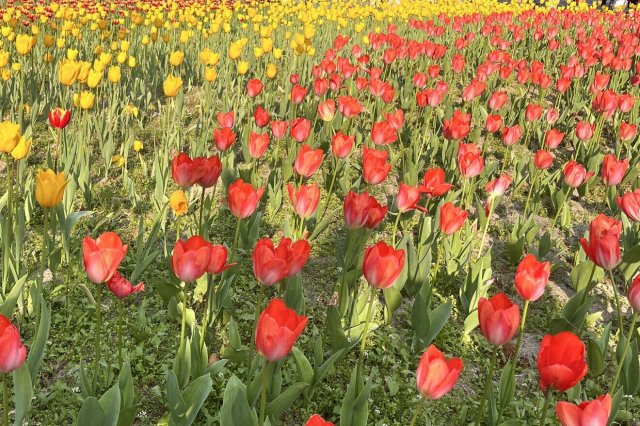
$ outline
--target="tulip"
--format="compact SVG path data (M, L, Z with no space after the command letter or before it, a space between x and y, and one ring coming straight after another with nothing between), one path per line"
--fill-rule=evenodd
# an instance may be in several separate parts
M546 151L542 150L538 150L534 156L533 164L536 169L541 170L548 169L546 168L550 167L554 159L554 155Z
M260 134L252 132L249 135L249 142L248 146L250 155L253 159L257 159L261 158L266 151L270 142L268 133Z
M385 216L388 208L379 204L375 198L367 193L357 194L351 191L345 196L344 203L344 216L346 226L351 229L362 228L374 229L381 223Z
M305 219L310 217L316 212L320 197L320 189L316 184L306 185L301 185L297 190L293 184L288 183L287 188L290 200L295 211L301 218Z
M5 316L0 314L0 372L6 374L14 371L21 367L25 360L28 352L22 343L18 329Z
M575 405L564 401L556 403L556 413L561 426L607 426L611 408L611 395L607 394L601 396L594 400Z
M632 95L628 94L623 94L618 96L617 101L618 99L618 108L619 108L621 112L626 113L630 111L633 107L635 102L635 98Z
M356 98L349 96L338 96L338 110L344 117L349 118L354 118L362 112L363 108L362 106Z
M518 142L522 134L522 128L517 124L511 127L506 126L502 128L502 141L505 146L509 146L513 145Z
M609 271L616 267L621 261L620 244L619 240L622 229L622 222L606 216L600 213L591 223L589 229L589 240L581 237L580 242L583 249L591 261L604 269Z
M320 415L316 414L314 414L309 418L305 424L305 426L335 426L334 423L324 420Z
M445 175L444 170L438 167L435 167L426 171L421 184L420 183L419 189L429 198L440 196L446 194L454 185L445 182Z
M291 137L299 143L301 143L308 139L311 129L311 124L310 120L303 118L297 118L291 122L290 131Z
M274 247L272 241L268 238L263 238L257 242L252 253L253 271L257 281L266 286L271 286L287 277L291 277L299 273L302 268L309 258L311 247L307 240L299 240L293 243L289 238L282 238L278 247Z
M285 121L272 121L271 124L271 130L274 137L278 140L279 140L283 139L286 135L287 130L289 125L289 123Z
M541 343L537 360L537 366L540 376L540 386L543 391L548 392L552 390L563 392L575 386L586 375L588 367L585 361L585 355L586 349L584 344L574 333L564 331L554 335L545 335Z
M463 143L459 143L458 152L458 165L460 172L464 178L471 178L480 174L484 166L484 162L481 151L476 144L472 143L467 144Z
M234 122L234 112L232 111L230 112L224 113L220 112L216 115L219 126L224 128L225 127L233 128Z
M172 159L172 178L177 185L183 187L192 187L200 177L201 169L195 166L193 160L185 153L181 153Z
M259 95L263 89L263 85L261 81L257 79L252 79L247 82L247 92L249 97L253 98Z
M163 83L163 91L165 96L172 98L176 96L182 87L182 79L178 76L169 75Z
M497 132L502 128L503 124L503 120L501 116L499 115L488 115L486 121L485 126L487 131L491 133L493 133Z
M363 147L362 162L362 170L363 176L366 182L372 185L376 185L385 180L391 168L391 164L387 163L388 153L387 151L377 150Z
M387 145L397 141L397 133L395 129L391 127L387 121L383 121L374 123L371 132L372 140L375 145Z
M635 138L636 134L637 134L638 126L634 124L629 124L625 122L621 122L619 130L619 136L622 141L626 142L630 141Z
M268 361L277 361L286 357L291 350L295 342L306 326L307 321L307 317L297 314L293 309L289 309L282 300L276 298L271 301L266 308L260 315L255 332L255 339L257 351Z
M21 137L20 132L20 125L7 121L3 121L5 122L0 122L0 152L9 153L14 149L19 142Z
M120 273L116 271L112 277L106 283L107 287L111 293L118 298L122 299L134 293L139 292L144 290L144 283L141 282L134 286L130 281L123 277Z
M544 142L546 146L550 149L554 149L558 147L562 141L565 135L561 132L556 129L549 129L545 134Z
M188 202L185 193L181 189L176 191L172 192L170 196L169 203L176 217L184 215L188 212Z
M496 111L502 108L506 103L508 99L508 94L503 91L497 91L493 93L488 102L488 107L492 110Z
M172 266L174 274L183 282L188 283L194 282L202 276L207 270L210 256L211 244L198 235L196 235L185 241L179 239L175 244L172 257Z
M602 178L605 185L611 186L615 186L621 183L628 168L629 164L629 159L617 160L615 156L611 154L606 154L603 161L602 174Z
M404 111L401 109L396 109L395 113L389 114L390 113L385 114L385 119L389 126L394 130L399 131L403 128L405 119Z
M290 97L291 101L295 104L301 104L304 99L307 93L307 89L297 84L295 84L292 88L290 95Z
M224 127L222 128L216 128L213 135L215 144L217 149L222 152L227 151L232 145L236 140L236 135L231 128Z
M450 235L458 231L462 226L468 215L468 212L457 207L451 202L447 202L441 206L440 211L439 225L442 232L446 235Z
M499 293L489 299L481 297L478 303L478 315L480 328L482 333L489 343L495 346L502 346L512 340L516 333L520 322L520 314L518 306L513 303L504 293Z
M640 222L640 189L636 189L635 191L626 193L621 196L616 197L616 202L625 215L632 221L636 222Z
M41 207L48 208L56 207L62 200L67 182L64 172L54 173L51 169L37 171L36 177L36 185L35 196L36 200Z
M74 84L78 77L80 71L80 67L78 63L74 61L63 60L60 66L59 71L59 82L66 86L70 86Z
M332 137L332 151L333 155L337 158L343 159L349 156L354 144L355 138L356 137L352 136L346 135L339 131Z
M584 166L579 164L573 160L568 161L563 169L564 182L571 188L577 188L594 175L594 172L587 172Z
M525 117L527 121L532 122L536 121L541 117L543 110L542 106L531 104L530 104L526 106L525 111Z
M471 125L471 114L466 114L459 110L455 110L451 119L443 119L443 131L445 138L452 140L459 140L465 138L470 133Z
M25 158L29 154L32 143L32 139L28 139L24 136L21 136L19 142L15 147L10 153L12 157L16 160L21 160Z
M525 300L531 302L538 300L544 292L545 287L549 279L551 266L549 262L539 262L533 254L527 254L519 264L516 271L515 278L515 288L519 295Z
M576 135L580 140L585 141L591 139L594 133L595 127L592 123L581 121L576 124L575 131Z
M237 263L227 263L228 253L226 247L218 244L211 244L210 246L208 264L207 262L206 272L213 275L218 275L235 265Z
M501 176L489 182L485 185L485 191L492 197L502 196L506 191L512 182L512 178L507 174L502 174Z
M439 399L450 391L457 382L463 367L463 361L459 358L446 359L443 353L431 344L424 352L421 357L416 373L416 382L417 388L422 397L434 400Z
M95 240L90 237L83 238L83 264L89 280L97 284L103 283L109 280L114 274L119 266L127 251L128 245L123 245L119 236L113 232L105 232Z
M259 128L263 128L267 126L270 122L271 118L267 110L265 110L262 106L258 105L254 113L254 121Z
M207 158L205 157L198 157L193 160L192 166L194 170L194 174L197 176L196 183L203 188L209 188L215 185L220 177L222 172L222 165L218 155L213 155Z
M250 183L245 183L242 179L238 179L228 187L228 203L232 214L239 219L244 219L252 215L255 211L264 191L264 188L255 189Z
M304 144L298 152L294 164L294 171L300 175L309 178L321 166L323 155L322 149L313 150L308 144Z
M70 121L71 115L71 110L64 110L60 108L55 108L50 111L48 116L49 122L52 127L56 129L62 130L67 126Z
M331 122L335 115L336 106L334 101L332 99L328 99L318 104L317 110L318 116L321 120L327 122Z
M380 241L366 249L363 259L363 273L369 284L375 288L380 289L384 289L393 285L397 280L404 266L405 252L401 249L395 250L384 242Z
M402 183L400 183L398 194L396 200L396 204L398 208L399 213L403 213L413 209L417 209L423 211L427 211L418 205L422 192L420 188L409 185Z

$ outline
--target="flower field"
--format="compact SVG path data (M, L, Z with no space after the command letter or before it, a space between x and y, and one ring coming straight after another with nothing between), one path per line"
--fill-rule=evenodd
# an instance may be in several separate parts
M6 1L0 4L0 262L0 362L3 424L106 426L151 425L291 426L440 425L535 425L594 426L640 424L640 150L640 12L553 3L430 0L270 2L64 0L48 3Z

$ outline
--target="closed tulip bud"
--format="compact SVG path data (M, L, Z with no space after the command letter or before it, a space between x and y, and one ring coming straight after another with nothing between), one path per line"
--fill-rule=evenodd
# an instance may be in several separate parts
M172 256L172 268L175 275L182 281L186 283L191 283L202 277L207 270L210 257L211 244L205 240L200 236L196 235L185 241L179 239L175 244Z
M506 103L508 99L508 94L503 91L498 91L493 93L488 102L488 107L492 110L496 111L502 108Z
M553 335L545 335L541 343L537 360L537 366L540 376L540 386L543 391L555 390L561 392L563 392L575 386L586 374L588 369L585 359L586 348L584 344L575 334L566 331Z
M364 179L368 184L375 185L379 184L385 180L391 168L391 164L387 163L388 155L387 151L371 149L364 147L362 157L362 171Z
M533 122L538 120L541 116L543 112L543 108L541 106L533 104L528 104L525 110L525 117L527 121Z
M256 125L260 128L262 128L266 127L269 123L271 119L269 112L262 107L263 106L258 105L254 113L254 121Z
M174 181L178 186L185 187L193 186L200 176L199 171L201 170L194 166L193 161L186 153L181 153L172 160L172 177Z
M611 154L606 154L603 161L602 172L602 179L605 185L611 186L615 186L621 183L627 170L629 165L629 159L622 160L618 160L615 156Z
M28 352L22 343L18 329L3 315L0 315L0 372L6 374L14 371L21 367L25 360Z
M295 212L302 218L310 218L315 212L319 203L320 195L320 188L315 184L301 185L297 190L293 184L288 183L287 186L289 197Z
M549 279L551 266L549 262L539 262L533 254L527 254L519 264L516 271L515 278L515 288L519 295L525 300L533 302L539 299L544 292L545 287Z
M502 128L503 124L503 120L501 116L499 115L488 115L486 121L485 126L487 131L491 133L493 133L497 132Z
M443 133L446 138L452 140L459 140L465 138L470 133L471 125L471 114L466 114L459 110L455 110L451 119L443 119Z
M273 79L277 76L278 72L277 67L275 64L271 63L268 63L266 69L265 73L268 79Z
M56 174L50 169L45 170L41 170L36 173L36 185L35 196L36 200L41 207L48 208L52 208L57 206L63 198L65 188L67 181L62 171Z
M304 144L298 152L293 167L295 172L304 177L310 177L321 165L323 157L323 153L322 149L313 150L308 144Z
M175 67L179 66L182 62L184 58L184 53L180 51L175 51L171 53L169 58L169 62L171 66Z
M611 408L612 395L606 394L601 396L594 400L585 402L577 405L562 401L556 404L556 413L561 426L607 426Z
M228 202L231 213L237 218L244 219L252 215L255 211L264 191L264 188L255 189L250 183L245 183L242 179L238 179L228 187Z
M78 103L80 107L84 110L88 110L92 108L94 104L95 100L95 95L90 92L84 91L79 94Z
M504 293L499 293L488 299L481 296L478 303L478 316L480 328L482 333L489 343L495 346L502 346L512 340L518 329L520 321L520 314L518 306L513 303Z
M396 282L404 267L405 255L405 251L401 249L396 250L392 247L381 241L369 247L365 250L363 261L363 273L366 279L371 286L378 289L384 289L390 287Z
M441 231L446 235L451 235L459 230L468 216L468 212L457 207L451 202L447 202L441 206L440 210L439 223Z
M28 139L24 136L22 136L19 141L15 148L11 152L11 156L16 160L21 160L25 158L29 154L32 142L32 139Z
M235 112L231 111L226 113L220 112L216 114L217 121L220 127L226 127L233 128L234 124L234 113Z
M266 359L270 361L277 361L286 357L307 324L307 317L297 314L293 309L289 309L282 300L276 298L271 301L259 317L255 333L256 350Z
M213 155L209 157L198 157L193 160L192 166L194 170L194 174L196 178L195 183L204 188L209 188L215 185L220 177L222 172L222 165L218 155Z
M631 307L635 313L640 313L640 275L637 275L633 280L630 286L627 294L629 303Z
M377 145L387 145L391 143L396 142L398 137L395 129L391 127L387 121L381 121L373 124L371 132L372 142Z
M485 190L490 197L495 197L504 195L504 194L512 182L512 178L507 174L502 174L501 176L489 182L485 186Z
M561 132L556 129L549 129L545 134L544 142L546 146L550 149L554 149L558 147L562 141L565 135Z
M348 157L353 147L355 139L353 136L349 136L344 134L339 130L332 138L332 152L335 157L342 159Z
M20 125L7 121L3 121L5 122L0 122L0 152L9 153L17 146L19 142L21 137L20 130Z
M214 68L208 67L206 68L205 69L205 75L204 73L205 78L208 82L212 82L216 80L218 75L217 71Z
M569 187L576 188L580 187L584 182L591 178L595 174L592 172L587 172L583 166L572 160L564 166L563 171L564 181Z
M66 86L70 86L75 83L78 77L80 71L80 67L78 63L74 61L68 61L64 60L60 66L59 71L59 82Z
M481 151L476 144L472 143L467 144L463 143L459 143L458 152L458 167L461 173L464 178L471 178L480 174L484 167L484 162Z
M249 62L245 61L238 61L237 64L237 73L240 75L245 75L248 71L250 66Z
M328 122L332 121L335 115L336 107L335 103L332 99L328 99L318 104L317 110L319 118L323 121Z
M630 124L623 122L621 122L619 130L619 137L623 142L627 142L633 140L637 134L638 127L634 124Z
M271 286L287 277L291 277L299 273L308 260L311 250L310 244L305 240L299 240L292 243L291 239L287 238L282 238L278 247L275 247L269 238L263 238L257 242L252 253L253 271L257 281L266 286Z
M505 126L502 130L502 141L505 146L509 146L513 145L518 142L522 134L522 128L517 124L511 127Z
M417 388L422 397L434 400L439 399L450 391L455 385L463 368L463 361L459 358L455 358L447 359L442 352L437 349L434 345L430 345L422 355L416 373L416 382Z
M617 266L621 260L620 241L619 241L622 230L622 222L616 220L601 214L591 221L589 229L589 239L581 238L580 243L584 251L592 262L606 270L611 270Z
M115 296L121 299L126 297L134 293L144 291L144 283L141 282L134 286L130 281L125 278L119 273L116 271L106 285L109 290Z
M169 75L163 83L163 92L166 97L176 97L182 86L183 83L181 78L171 75Z
M351 191L345 196L344 203L344 217L346 226L351 229L365 228L370 229L374 229L383 221L387 211L387 207L382 205L372 196L365 192L361 194L357 194Z
M263 88L263 84L260 80L256 79L252 79L247 82L247 90L248 96L253 97L251 98L258 96L261 92Z
M621 196L616 197L616 202L625 215L632 221L636 222L640 222L640 189L636 189L635 191L626 193Z
M236 135L231 128L224 127L222 128L216 128L214 131L214 141L217 149L222 152L226 151L235 143L236 139Z
M128 245L123 245L119 236L113 232L105 232L95 240L90 237L83 238L83 264L87 275L90 281L97 284L108 282L117 270L128 249Z
M575 133L578 138L583 141L589 140L593 136L595 127L592 123L581 121L576 124Z
M303 118L295 118L291 123L290 129L290 133L291 137L299 143L301 143L308 139L311 129L311 124L310 120ZM273 132L273 126L272 129Z
M538 150L534 156L533 163L535 168L539 170L544 170L551 166L555 157L550 152L542 150Z
M170 205L176 216L182 216L188 212L188 202L185 194L182 190L178 190L173 192L170 196Z

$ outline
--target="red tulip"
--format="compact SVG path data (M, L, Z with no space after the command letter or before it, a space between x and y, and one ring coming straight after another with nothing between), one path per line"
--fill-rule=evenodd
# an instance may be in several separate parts
M547 151L542 150L538 150L534 156L533 164L536 169L542 170L546 169L552 165L554 159L554 155Z
M387 163L388 153L387 151L377 150L363 147L362 163L363 165L362 170L363 176L366 182L372 185L376 185L385 180L391 168L391 164Z
M518 306L513 303L504 293L499 293L488 299L481 297L478 303L478 313L479 325L482 333L489 343L495 346L502 346L512 340L518 329L520 321L520 314Z
M502 108L506 103L508 99L508 94L503 91L495 91L491 96L488 102L488 107L492 110L496 111Z
M279 140L283 139L286 135L287 130L290 124L286 121L272 121L271 124L271 130L274 137L278 140Z
M235 141L236 139L236 135L231 128L227 127L217 128L214 131L214 141L217 149L222 152L228 150Z
M640 275L637 275L633 280L629 288L627 295L629 303L634 312L640 313Z
M304 99L307 93L307 89L303 87L298 84L295 84L292 88L290 95L290 97L291 101L295 104L300 104Z
M588 369L585 359L585 355L586 349L584 344L574 333L564 331L554 335L545 335L542 341L538 355L537 362L537 366L540 376L540 387L545 392L550 389L563 392L575 386L586 374Z
M631 221L640 222L640 189L636 189L635 191L626 193L621 196L616 197L616 202L620 208L624 213Z
M445 175L444 170L438 167L426 170L422 183L418 188L429 198L440 196L446 194L453 185L445 182Z
M270 142L268 133L259 134L259 133L250 132L249 137L249 142L248 147L250 156L255 159L258 159L262 157L266 151Z
M222 172L222 165L218 155L213 155L207 158L205 157L198 157L193 160L193 168L197 177L195 183L204 188L209 188L216 184Z
M353 147L355 139L354 136L350 136L343 134L340 130L332 137L332 152L335 157L342 159L348 157Z
M254 97L258 96L261 92L263 88L263 83L258 79L252 79L247 82L247 90L248 96L253 98Z
M458 231L462 226L468 215L468 212L457 207L451 202L447 202L441 206L439 222L441 231L446 235L450 235Z
M459 74L463 71L465 64L465 57L458 53L453 55L451 62L452 69L454 73Z
M338 109L341 114L347 118L351 118L355 117L361 113L363 109L362 105L359 102L356 98L349 96L338 96Z
M318 104L317 110L318 116L322 121L328 122L332 121L335 115L336 106L334 101L332 99L328 99Z
M387 113L385 115L385 119L389 126L393 129L397 131L401 130L403 128L405 119L404 111L401 109L396 109L394 113L391 114Z
M430 345L422 355L416 373L416 382L417 388L422 397L434 400L442 397L452 389L458 380L464 364L460 358L456 358L446 359L442 352L437 349L434 345Z
M305 426L335 426L334 423L324 420L320 415L316 414L314 414L309 418L305 424Z
M502 196L506 191L512 182L512 178L507 174L502 174L501 176L489 182L485 185L485 190L489 195L494 197L498 196Z
M541 106L533 104L529 104L525 109L525 117L527 121L533 122L538 120L541 116L543 112L543 108Z
M300 79L300 75L295 73L291 73L289 77L289 80L292 85L295 85L299 83Z
M486 121L485 126L487 131L491 133L494 133L498 131L502 128L503 124L503 120L501 116L499 115L488 115Z
M545 287L549 279L551 266L550 262L539 262L533 254L527 254L518 265L515 276L515 288L519 295L525 300L533 302L539 299L544 292Z
M479 175L482 171L484 166L484 162L481 151L476 144L472 143L465 144L461 142L458 147L458 165L460 172L464 178L471 178Z
M174 274L182 281L186 283L190 283L195 281L201 277L207 270L210 257L211 244L205 240L200 236L196 235L191 237L187 241L178 240L174 247L172 258L172 266Z
M266 127L269 123L271 119L269 112L262 107L263 106L258 105L254 113L254 121L256 125L260 128L262 128Z
M375 228L381 223L385 216L388 208L379 204L375 198L367 193L357 194L351 191L345 196L344 203L344 215L346 226L351 229L356 228L366 228L371 229Z
M400 182L399 191L396 200L396 204L400 213L403 213L413 209L417 209L426 212L424 208L418 205L419 200L422 193L420 188L409 185Z
M403 249L394 250L394 248L381 241L365 249L362 268L364 276L370 285L378 289L384 289L392 286L398 279L404 267L405 253Z
M307 317L297 314L293 309L289 309L282 300L277 298L272 300L261 314L258 321L255 333L255 339L257 351L266 359L270 361L277 361L286 357L291 350L295 342L306 326L307 321Z
M595 127L592 123L581 121L576 124L575 131L576 135L579 139L584 141L591 139L594 133Z
M183 187L192 187L200 177L201 173L200 167L196 167L192 159L185 153L181 153L172 159L172 178L177 185Z
M517 124L511 127L505 126L502 129L502 141L505 146L509 146L513 145L518 142L522 134L522 128Z
M50 111L48 116L49 122L52 127L56 129L62 130L67 126L70 121L71 115L71 110L66 110L59 108L55 108Z
M304 142L309 136L311 128L311 124L310 120L303 118L297 118L291 122L290 130L290 134L293 139L300 143Z
M141 282L134 286L130 281L125 278L119 273L116 271L109 281L106 283L107 287L116 297L120 298L124 298L134 293L139 292L144 290L144 283Z
M629 165L629 159L622 160L618 160L615 156L611 154L606 154L603 161L602 174L602 178L605 185L611 186L615 186L621 183L627 170Z
M428 75L423 73L417 72L414 75L413 79L413 83L416 88L422 88L426 86L428 78Z
M606 216L600 213L591 223L589 229L589 240L581 237L580 242L583 249L591 261L606 270L610 270L616 267L620 263L621 259L620 244L619 240L622 229L622 222Z
M443 119L443 131L445 138L453 140L457 140L465 138L470 132L471 126L471 114L466 114L459 110L455 110L451 119Z
M591 178L595 174L592 172L587 172L584 167L573 160L568 161L563 169L564 181L569 187L576 188L580 186L586 181Z
M630 111L633 107L635 102L635 98L632 95L628 94L623 94L618 96L618 108L619 108L621 112L626 113Z
M232 110L231 112L223 113L221 112L217 113L216 118L217 116L217 121L220 127L226 127L233 128L234 122L234 113Z
M373 124L371 135L373 143L377 145L387 145L397 141L397 133L395 129L391 127L387 121L381 121Z
M0 372L6 374L14 371L21 367L25 360L27 355L27 351L21 341L20 335L18 330L4 315L0 315Z
M554 124L559 118L559 113L558 109L554 108L549 108L551 109L548 109L545 117L548 124Z
M217 244L211 244L210 247L209 259L207 265L206 272L213 275L218 275L235 265L237 263L232 263L228 264L227 261L228 254L225 246Z
M556 414L562 426L606 426L607 424L611 409L611 395L607 394L601 396L594 400L575 405L568 402L561 401L556 404Z
M257 242L252 253L253 271L257 281L266 286L271 286L287 277L291 277L299 273L307 261L310 255L311 249L309 242L305 240L299 240L292 243L291 239L287 238L282 238L278 246L274 246L272 241L268 238L263 238Z
M298 152L294 164L294 171L300 175L308 178L319 168L322 162L323 154L322 149L313 150L308 144L304 144Z
M320 189L316 184L302 185L296 190L294 184L288 183L287 188L290 200L295 211L301 218L309 218L315 213L320 199Z
M252 215L255 211L264 191L264 188L254 189L252 185L243 181L242 179L238 179L233 183L229 185L228 192L228 201L231 212L236 218L244 219Z
M97 284L103 283L109 280L114 274L119 266L127 251L128 245L123 245L119 236L113 232L105 232L95 240L90 237L83 238L83 264L89 280Z
M638 128L636 124L629 124L625 122L621 122L619 130L619 135L620 139L624 142L631 141L636 136Z
M554 149L558 147L564 138L565 134L556 129L549 129L545 134L544 144L550 149Z

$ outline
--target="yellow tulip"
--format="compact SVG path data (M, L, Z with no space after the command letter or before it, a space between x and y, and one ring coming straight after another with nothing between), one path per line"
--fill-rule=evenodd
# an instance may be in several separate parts
M128 64L129 68L135 68L136 64L136 60L135 57L131 56L129 56L127 64Z
M269 79L274 79L277 75L277 68L275 64L271 63L270 62L267 66L266 70L266 74Z
M120 64L124 64L127 61L128 57L127 53L120 51L116 57L116 61Z
M19 54L23 56L29 54L34 44L35 37L29 35L19 34L16 38L16 49Z
M247 73L249 69L249 62L245 61L239 61L237 64L237 70L238 74L243 75Z
M144 146L143 142L139 140L135 140L133 144L133 149L136 153L137 152L141 151L144 147Z
M273 51L273 55L275 59L279 59L281 58L283 53L282 49L276 48Z
M262 38L261 41L261 47L264 52L268 53L272 51L273 49L273 42L271 38Z
M43 40L45 47L49 48L52 47L55 41L55 39L52 35L48 34L46 34L43 39Z
M139 111L137 107L131 104L129 104L125 107L124 111L129 115L131 115L137 118Z
M112 163L116 165L118 167L123 167L125 164L125 160L123 156L118 154L112 156Z
M231 59L236 60L241 56L243 48L242 44L238 42L234 42L230 44L228 55Z
M95 95L90 92L84 91L79 94L78 102L80 107L84 110L88 110L92 108L94 104L95 100Z
M20 140L20 125L7 121L3 121L5 122L0 122L0 152L9 153L14 149Z
M11 77L11 71L8 69L3 69L1 75L3 81L8 81Z
M77 58L78 54L78 50L72 49L68 49L66 55L67 59L71 61L75 61Z
M41 207L48 208L52 208L58 205L62 199L67 181L62 171L57 174L50 169L38 171L36 175L36 187L35 194L36 200Z
M123 52L128 52L128 51L130 47L130 42L126 40L122 40L120 44L120 50Z
M188 202L185 194L182 190L178 190L173 192L170 196L170 205L176 216L180 216L188 212Z
M15 72L19 72L21 69L21 64L18 62L16 62L12 64L12 68Z
M171 75L169 75L163 84L163 90L166 97L175 97L178 93L181 88L183 83L181 78Z
M5 51L1 50L0 51L0 68L3 68L8 64L9 60L9 53Z
M87 86L90 88L96 88L99 84L102 78L103 74L102 70L95 70L91 69L89 73L87 80Z
M264 52L262 48L258 47L254 47L254 56L257 58L259 58L263 56Z
M207 67L205 70L205 75L204 73L205 78L208 82L212 82L216 80L218 75L216 70L213 68Z
M24 136L21 136L19 142L11 152L11 155L14 159L19 160L24 159L29 153L32 143L32 139L28 139Z
M120 67L116 66L111 66L108 71L108 79L111 83L115 84L119 82L121 78L121 72Z
M76 79L82 83L86 83L86 82L88 78L89 72L91 69L91 65L89 62L83 61L79 63L79 71Z
M179 66L182 62L184 58L184 53L180 51L176 51L171 53L169 60L171 66L175 67Z

